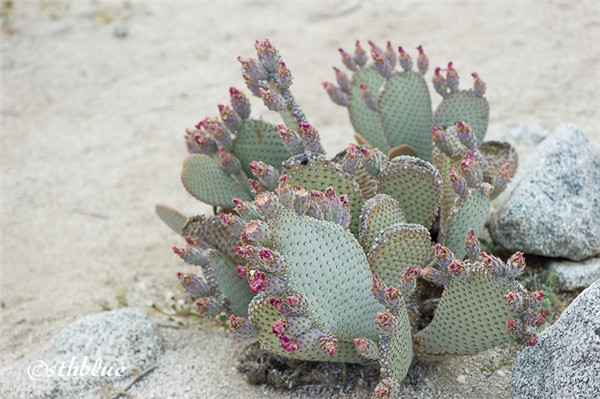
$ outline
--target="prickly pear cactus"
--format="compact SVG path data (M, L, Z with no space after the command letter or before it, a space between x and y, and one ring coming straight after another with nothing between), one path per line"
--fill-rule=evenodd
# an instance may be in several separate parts
M526 267L522 254L517 253L506 262L480 251L478 238L488 213L490 200L504 190L518 163L513 148L503 143L480 144L487 128L488 106L484 97L485 85L476 73L473 90L458 91L458 76L450 62L444 79L436 68L433 88L445 98L434 114L424 78L429 62L420 46L416 72L412 71L412 58L400 47L398 56L389 43L385 51L370 43L374 65L368 66L366 53L357 42L353 57L341 50L344 63L353 73L352 79L336 68L338 86L323 83L333 101L348 108L358 141L332 159L325 157L318 130L309 124L290 91L292 75L268 40L255 42L258 58L239 58L246 83L252 94L261 97L268 108L280 114L284 123L276 126L250 117L249 101L239 90L231 88L231 106L219 106L221 118L207 118L185 133L189 154L183 164L182 183L193 196L214 206L216 215L188 218L166 205L157 205L156 213L172 230L186 238L186 247L172 249L187 263L200 266L201 273L177 273L183 287L195 300L198 312L206 317L227 313L232 331L242 339L259 341L270 353L301 360L360 363L379 361L382 377L371 398L396 398L414 356L432 359L476 353L516 339L531 346L536 343L535 330L546 322L547 310L538 309L544 294L540 290L529 295L515 279ZM409 318L406 304L419 300L413 293L426 280L444 289L431 323L419 331ZM439 219L438 245L433 242L429 231ZM403 71L393 69L398 62Z
M441 76L442 68L436 68L433 80L435 91L444 98L436 110L432 112L431 97L424 77L429 67L429 60L422 47L418 45L417 71L413 71L413 59L401 46L396 53L389 40L385 51L370 40L369 43L373 64L367 64L368 58L367 53L357 40L353 56L340 48L343 64L353 73L351 78L334 66L338 86L328 82L323 83L332 101L339 105L347 107L359 143L372 145L390 156L398 153L409 154L413 153L428 161L432 161L432 141L430 131L431 125L442 129L460 120L471 123L481 143L485 137L489 116L489 105L484 97L486 86L477 73L473 73L475 82L472 90L459 90L459 77L451 61L445 70L446 77Z

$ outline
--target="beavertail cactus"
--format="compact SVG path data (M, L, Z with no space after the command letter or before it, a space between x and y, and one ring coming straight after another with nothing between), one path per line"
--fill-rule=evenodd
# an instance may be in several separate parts
M459 77L451 61L445 69L435 68L433 83L436 92L444 98L436 111L432 112L431 98L424 77L429 67L429 60L422 47L418 45L417 71L413 70L413 62L411 56L400 46L397 53L388 41L385 51L369 40L372 64L368 64L367 52L357 40L353 56L341 49L342 61L351 72L351 78L334 66L338 87L328 81L323 83L330 97L336 104L347 107L357 140L360 144L369 144L379 149L391 157L395 154L416 155L428 161L432 161L432 142L430 131L432 125L443 129L459 120L471 123L481 144L487 129L489 114L489 107L484 95L486 86L477 73L473 73L474 87L470 90L459 90Z
M503 190L516 169L516 155L511 147L497 142L482 145L489 109L484 96L485 84L476 73L474 89L458 91L458 75L450 62L443 78L438 67L434 75L434 89L445 98L434 114L425 81L429 61L421 46L416 62L400 47L397 54L390 44L384 50L370 42L374 65L366 66L368 55L357 41L353 56L341 50L344 65L353 72L352 78L335 67L337 86L326 81L323 85L334 102L348 107L359 145L353 144L332 159L325 157L318 130L308 122L290 91L292 76L276 50L268 40L256 42L257 58L239 58L246 83L253 95L260 96L268 108L280 114L284 123L276 126L250 117L249 99L232 87L230 106L219 106L221 118L206 118L185 133L189 154L183 165L182 182L193 196L214 206L216 215L188 218L167 206L157 205L156 212L169 227L186 238L186 247L173 249L186 263L200 266L200 274L178 273L182 287L195 299L198 312L207 318L223 313L228 314L232 331L243 340L258 340L267 351L293 359L361 363L378 360L382 375L372 398L396 398L414 356L432 359L472 354L515 339L532 346L536 343L535 329L545 324L547 311L539 308L544 292L528 293L515 279L525 266L522 254L515 254L506 262L481 251L477 236L483 227L491 199ZM431 323L419 331L415 289L425 292L426 280L444 289ZM439 220L438 245L431 239Z

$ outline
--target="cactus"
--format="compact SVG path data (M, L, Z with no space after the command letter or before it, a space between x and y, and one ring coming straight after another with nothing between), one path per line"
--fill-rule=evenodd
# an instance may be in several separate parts
M429 62L422 49L416 62L419 72L412 72L412 58L401 49L398 61L390 44L384 51L371 43L375 66L366 67L366 53L358 44L353 57L342 50L343 63L355 73L351 80L336 67L337 85L323 84L334 102L348 107L360 140L330 160L324 154L319 132L309 123L290 91L292 75L269 40L256 43L258 59L240 58L244 80L253 94L261 97L268 108L280 114L284 123L277 126L251 118L248 100L237 89L231 89L231 107L220 106L221 119L205 119L185 134L190 155L183 163L182 182L193 196L214 206L218 215L187 217L166 206L158 205L155 211L172 230L185 237L187 246L173 249L185 262L201 267L201 275L177 273L184 289L195 299L199 313L209 318L222 313L228 314L232 331L243 340L258 340L266 351L299 360L361 363L379 361L382 376L372 398L395 397L415 355L429 359L472 354L515 339L530 345L536 344L534 330L544 324L547 310L539 310L543 292L528 294L515 279L526 265L520 253L505 262L481 251L477 236L483 227L491 199L505 188L517 165L513 149L498 142L480 146L487 124L487 103L483 97L485 85L477 76L474 90L458 92L458 76L450 64L444 79L437 70L433 85L445 99L433 115L423 77ZM407 311L418 300L414 290L426 281L443 286L443 293L431 324L420 330L410 323L421 317ZM406 96L417 96L404 111L399 111L396 103ZM434 244L430 231L439 217L438 243ZM397 61L405 72L393 71ZM407 132L419 132L414 142ZM473 119L485 114L485 121Z
M385 51L369 40L370 52L374 62L368 66L365 51L357 40L353 57L340 48L343 62L352 73L351 78L334 66L338 87L328 81L323 83L331 99L338 105L346 106L359 143L372 145L390 156L398 152L415 154L430 162L433 158L430 130L431 126L442 128L449 126L460 120L472 125L480 144L483 143L487 128L489 115L489 105L484 97L486 86L477 73L473 73L474 87L470 90L459 90L459 77L451 61L446 69L436 68L433 79L434 90L444 99L433 113L430 95L424 78L429 66L429 60L422 47L418 45L417 71L413 71L413 62L411 56L400 46L397 55L389 40ZM441 75L442 71L446 72L446 78ZM396 64L400 65L400 70L396 69Z

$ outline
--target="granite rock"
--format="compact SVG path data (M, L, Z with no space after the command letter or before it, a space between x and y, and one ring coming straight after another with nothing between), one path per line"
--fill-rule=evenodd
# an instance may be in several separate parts
M526 348L514 362L510 396L514 399L570 398L591 399L600 397L600 281L597 281L579 295L567 308L556 322L540 334L538 342L535 346Z
M562 291L572 291L589 287L593 283L597 280L600 280L600 257L593 257L580 262L562 261L552 261L549 265L550 268L554 268L556 272L558 288Z
M600 191L597 186L600 181L600 148L595 144L580 130L571 123L560 126L535 149L520 168L505 196L505 202L493 216L490 226L490 232L493 239L508 250L551 257L561 257L577 261L600 254Z

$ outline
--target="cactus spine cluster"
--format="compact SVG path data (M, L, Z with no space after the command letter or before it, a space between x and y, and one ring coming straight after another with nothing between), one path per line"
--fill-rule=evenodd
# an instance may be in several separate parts
M249 101L238 89L230 88L231 106L219 105L220 118L205 118L185 134L189 155L183 163L182 184L195 197L216 207L218 215L187 218L165 205L157 205L157 213L165 223L186 239L186 247L173 249L187 263L200 266L201 275L178 273L183 288L194 298L199 314L210 318L223 312L229 315L231 328L239 338L259 341L269 352L296 359L358 363L379 361L382 376L372 398L396 398L414 355L432 359L473 354L515 339L532 346L536 343L535 329L544 325L547 311L539 308L544 294L540 291L529 294L515 279L526 265L520 252L506 262L482 251L477 236L483 227L491 199L504 189L516 169L515 150L502 143L483 144L489 111L483 80L474 72L475 86L469 91L458 91L458 75L450 62L442 78L440 67L434 72L433 87L445 99L434 113L424 78L430 62L420 45L416 73L411 58L400 46L397 54L389 42L385 51L370 41L373 65L358 41L353 56L340 49L343 62L352 72L351 78L335 67L337 83L322 83L333 102L348 108L358 141L332 159L325 157L318 132L308 121L291 93L292 75L269 40L256 42L257 58L239 58L247 88L262 99L269 109L280 114L284 123L277 126L251 117ZM419 331L412 326L406 304L417 300L413 292L427 281L444 288L431 324ZM433 225L440 225L436 244L432 238Z

